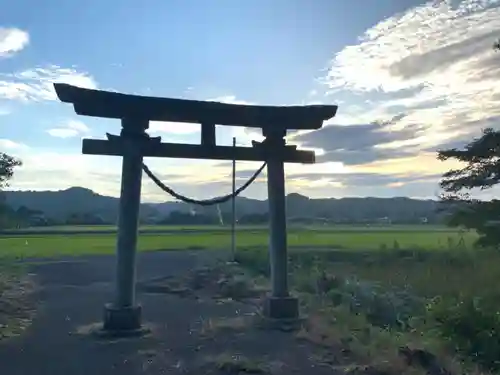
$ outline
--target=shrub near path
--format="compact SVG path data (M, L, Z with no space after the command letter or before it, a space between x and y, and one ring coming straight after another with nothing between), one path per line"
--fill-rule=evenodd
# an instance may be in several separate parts
M496 285L500 275L500 254L487 251L470 252L462 250L442 252L397 250L364 252L333 251L329 252L292 252L290 256L293 287L304 303L303 309L309 316L308 323L299 336L317 345L320 361L333 364L346 359L338 358L338 350L356 363L366 365L372 372L358 372L363 373L406 374L422 369L431 374L472 374L487 373L498 369L498 343L500 339L499 299ZM256 274L267 275L267 253L263 251L239 251L238 256L239 263Z
M34 313L33 295L35 283L31 276L27 275L25 267L5 260L0 260L0 340L21 334L30 324Z

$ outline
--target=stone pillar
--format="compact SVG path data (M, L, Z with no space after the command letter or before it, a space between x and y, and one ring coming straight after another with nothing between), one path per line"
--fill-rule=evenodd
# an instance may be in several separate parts
M286 131L280 133L268 134L265 142L270 156L267 161L268 199L269 204L270 238L269 250L270 254L270 263L272 290L271 296L265 301L264 310L264 315L269 318L276 319L291 319L298 318L299 313L298 308L298 300L289 295L288 284L287 230L286 225L285 175L284 172L284 164L281 150L284 150L285 144L284 138Z
M124 142L124 151L122 163L122 170L121 191L119 205L118 232L116 250L117 263L116 276L116 292L114 302L105 306L104 331L138 331L141 327L141 306L135 304L136 253L137 249L138 228L140 205L141 186L143 157L138 144L148 135L142 131L133 132L127 131L129 127L141 125L136 123L129 123L123 120L122 124L124 129L119 140Z

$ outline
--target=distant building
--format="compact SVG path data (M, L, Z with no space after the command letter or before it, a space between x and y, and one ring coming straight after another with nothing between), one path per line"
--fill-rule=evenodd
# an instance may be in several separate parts
M38 214L38 213L31 215L28 220L28 225L31 226L42 226L47 224L47 220L44 214L42 213Z
M386 217L384 217L376 219L376 223L379 224L391 224L392 222L390 218Z

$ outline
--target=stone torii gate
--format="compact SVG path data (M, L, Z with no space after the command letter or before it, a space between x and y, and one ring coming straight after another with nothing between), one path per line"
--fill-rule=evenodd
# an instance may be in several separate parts
M289 295L287 268L287 245L284 162L301 163L315 163L314 151L297 150L296 146L286 146L285 138L287 130L318 129L323 126L323 122L335 116L338 107L332 105L290 106L286 107L241 105L189 100L140 96L81 88L57 82L54 86L58 97L63 102L73 104L75 112L80 115L120 119L122 128L119 136L107 134L107 139L82 139L82 154L122 156L122 174L116 252L117 258L116 289L114 302L105 306L103 330L107 331L130 332L141 330L141 307L135 300L136 247L137 243L143 157L159 157L230 160L267 161L268 196L270 223L270 263L272 290L264 305L264 315L273 319L296 319L299 313L298 300ZM150 137L146 132L150 121L197 123L201 125L201 140L200 145L168 143L162 143L160 137ZM262 143L253 141L253 147L216 146L215 124L220 125L261 128L265 139Z

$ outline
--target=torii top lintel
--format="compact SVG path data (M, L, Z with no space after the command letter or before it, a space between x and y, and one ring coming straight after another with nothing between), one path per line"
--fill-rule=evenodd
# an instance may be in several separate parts
M97 117L124 119L136 119L156 121L192 123L249 127L267 129L277 128L284 129L320 129L325 121L335 116L337 109L336 105L278 106L264 106L231 104L216 102L141 96L106 91L87 89L59 83L55 83L54 87L58 97L62 102L73 103L76 114Z

